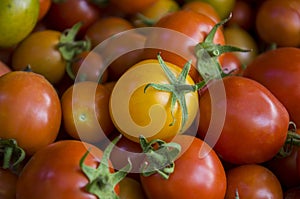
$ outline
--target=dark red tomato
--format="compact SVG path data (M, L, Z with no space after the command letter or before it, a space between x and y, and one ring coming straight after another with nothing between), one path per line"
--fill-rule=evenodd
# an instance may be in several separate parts
M146 194L149 199L164 199L168 198L177 199L187 198L192 199L197 199L201 198L210 199L217 199L224 198L226 190L226 177L224 169L220 160L211 147L201 140L193 136L185 135L178 135L171 141L181 145L182 151L179 157L175 161L175 169L168 179L164 179L158 173L146 177L141 175L141 183Z
M124 0L109 0L109 3L113 5L119 10L126 14L134 14L144 10L145 9L149 7L158 0L144 0L140 1Z
M300 126L300 108L299 104L300 94L300 86L299 88L300 80L299 78L300 74L300 49L291 47L283 47L262 53L248 65L244 72L244 76L255 80L259 82L263 85L275 95L287 109L290 115L291 121L295 122L296 126Z
M41 21L45 16L49 10L52 3L52 1L50 0L39 0L40 5L39 10L40 8L39 12L38 21Z
M0 60L0 76L1 76L9 72L11 72L11 70L5 63Z
M246 78L238 76L227 76L221 80L217 80L208 85L208 90L201 95L200 100L200 119L198 133L201 139L211 136L212 124L214 120L214 125L218 124L220 128L214 128L214 137L209 143L224 161L235 164L260 163L269 160L278 152L285 142L289 125L289 116L286 109L272 93L256 81Z
M85 36L91 40L92 47L94 47L110 37L118 33L134 28L130 21L127 20L127 19L116 16L110 16L112 17L108 17L102 18L96 21L87 29Z
M31 155L42 148L53 142L58 134L61 122L61 104L56 91L52 85L42 76L36 73L19 71L15 71L6 74L0 77L0 127L0 137L4 139L8 139L12 138L16 140L19 146L23 148L28 155Z
M9 170L0 169L0 198L3 199L15 199L16 191L16 186L18 178L18 176L17 175L13 173Z
M274 174L269 170L261 165L251 164L249 165L242 165L231 169L226 172L227 182L227 188L226 195L225 199L231 199L236 198L236 192L238 192L239 198L244 199L263 199L267 198L278 199L283 199L283 191L281 187L280 183Z
M86 188L87 184L90 182L87 176L85 175L80 167L80 161L88 149L90 152L85 159L84 164L94 169L98 167L103 154L102 150L98 149L96 146L73 140L63 140L54 143L38 151L27 163L20 174L17 184L16 199L41 199L39 198L48 199L60 198L69 199L73 198L84 199L97 199L97 196L88 192ZM110 161L107 170L111 173L115 172ZM114 190L119 194L119 186L117 185Z
M284 46L288 47L291 46L295 47L300 46L300 39L299 35L300 31L300 24L299 22L300 18L299 13L300 15L300 4L299 0L290 0L286 1L278 0L268 0L261 4L257 12L256 17L256 28L257 32L261 39L268 43L274 43L280 46Z
M97 81L103 83L107 81L108 77L108 70L105 70L102 58L99 54L93 51L85 51L75 56L71 71L76 79L76 81Z
M100 8L95 5L88 0L66 0L56 3L52 3L50 8L45 19L50 28L61 31L70 28L75 24L81 21L83 23L81 27L79 32L79 36L83 36L87 28L93 23L100 17Z
M300 187L293 187L295 188L291 188L285 191L284 194L284 199L296 199L300 198Z
M251 4L245 1L241 0L236 0L232 12L232 16L228 22L227 21L226 26L231 26L236 25L246 30L249 30L253 28L255 24L255 11Z
M181 11L174 12L161 18L153 27L160 28L170 29L170 31L165 31L161 29L157 31L153 31L153 34L150 34L146 41L146 47L150 46L144 53L146 58L156 59L157 53L161 52L163 59L168 62L175 64L178 66L183 67L187 61L192 60L194 65L195 63L194 48L197 43L203 42L208 34L216 23L211 19L207 16L190 10L179 10ZM222 31L218 29L213 40L214 43L222 45L225 44L224 36ZM190 74L194 80L197 80L199 75L194 66L190 69ZM155 46L158 48L151 48L151 46Z

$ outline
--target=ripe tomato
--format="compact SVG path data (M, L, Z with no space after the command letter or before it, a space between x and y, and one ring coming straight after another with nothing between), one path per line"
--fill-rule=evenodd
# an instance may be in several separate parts
M256 15L256 28L257 32L261 39L268 43L274 43L279 46L296 47L300 45L300 40L299 36L300 28L299 18L300 8L300 2L297 0L281 1L283 0L270 0L262 3L259 8Z
M61 80L64 75L66 66L66 62L61 55L57 47L59 43L61 32L52 30L45 30L32 33L17 46L12 55L12 68L15 70L24 70L29 64L32 71L41 74L47 78L52 84L56 84Z
M39 0L40 5L39 10L38 22L39 21L41 21L45 16L49 10L51 6L52 2L51 0Z
M284 48L279 48L262 53L248 65L244 72L244 76L255 80L259 82L272 92L282 103L286 108L290 115L291 121L297 124L295 125L300 127L300 108L298 105L298 99L300 99L300 88L295 85L299 85L300 65L300 49L291 47L282 47Z
M206 2L202 1L191 1L183 4L182 9L187 10L191 10L197 12L201 14L203 14L209 17L216 23L220 22L220 17L216 10L215 9L212 5Z
M220 132L214 131L214 140L208 141L211 145L224 161L235 164L260 163L269 160L276 155L285 142L287 135L289 124L289 116L286 109L272 93L256 81L246 78L238 76L228 76L220 80L218 80L208 85L209 89L200 96L200 118L198 134L202 140L207 136L212 136L208 130L214 118L218 118L218 124L221 124ZM225 96L219 95L221 85L224 88ZM224 110L223 114L220 110Z
M85 36L91 40L92 47L96 46L105 40L114 35L123 31L129 30L133 28L134 28L130 21L124 18L116 16L111 16L109 17L101 18L94 22L87 30Z
M114 169L110 161L105 162L100 158L105 158L102 150L98 149L96 146L74 140L61 140L63 141L58 141L38 151L27 163L21 172L17 184L16 195L16 199L37 199L41 197L45 199L62 198L66 199L69 198L92 199L98 198L97 196L89 192L87 185L91 186L92 181L95 189L101 182L103 186L105 184L110 191L115 191L118 195L119 191L119 186L118 184L114 187L103 178L107 177L109 181L111 173L114 173ZM92 174L92 176L87 177L85 173L85 169L81 167L80 163L87 150L91 151L86 157L84 164L89 167ZM99 164L105 167L104 168L99 174L94 173ZM99 180L97 185L95 179Z
M79 22L83 23L79 31L79 36L84 36L85 33L88 27L98 19L100 18L100 8L88 0L63 0L65 1L53 2L45 18L46 23L48 24L49 28L54 29L60 31L70 28L74 25Z
M5 63L0 60L0 76L1 76L9 72L11 72L11 70Z
M171 84L171 83L158 60L145 60L138 63L125 72L116 83L111 94L110 103L110 112L112 120L119 131L131 140L139 142L139 136L143 135L150 140L158 138L160 139L164 139L172 137L181 132L184 132L192 123L197 115L198 107L198 97L197 92L188 92L182 97L186 102L186 107L187 115L184 117L185 112L180 108L185 105L177 103L176 101L172 111L171 98L173 95L169 92L156 90L155 88L149 87L145 92L144 90L147 84L151 83L164 84ZM181 71L181 68L170 63L165 63L173 75L178 76ZM194 85L194 82L190 76L186 77L185 84L189 86ZM187 118L185 122L183 122L183 118Z
M168 179L165 179L157 173L149 176L143 176L141 173L141 183L146 194L149 199L166 199L164 198L180 199L184 198L195 199L203 198L208 199L217 199L224 198L226 190L226 178L224 169L220 160L217 155L211 147L200 139L193 136L185 135L178 135L171 141L181 145L181 154L175 161L175 167L174 172L170 175Z
M74 138L79 139L91 143L95 143L99 142L115 128L111 120L109 112L109 93L104 86L96 82L86 81L82 82L78 82L73 85L66 90L62 96L61 100L63 117L63 122L65 130L69 134Z
M0 198L7 199L15 199L16 191L16 186L18 178L18 176L10 171L11 170L5 170L0 168Z
M122 12L126 14L134 14L140 12L149 7L153 4L159 0L146 0L140 1L122 0L109 0L109 3L113 5L113 6Z
M52 85L42 76L36 73L19 71L15 71L6 74L0 77L0 127L0 137L4 139L10 139L8 138L16 139L20 147L24 149L27 155L31 155L42 148L54 141L58 133L61 122L61 106L60 101L56 92Z
M200 14L190 10L179 10L181 11L174 12L161 18L153 27L159 28L147 37L145 45L147 47L144 51L144 58L152 59L156 58L157 54L161 51L164 55L164 60L165 60L178 66L183 67L187 61L192 60L192 65L195 66L196 62L195 52L195 46L199 43L204 41L209 33L216 24L215 22L206 15ZM223 33L220 29L217 29L216 33L213 39L213 43L222 45L225 44L225 41ZM191 67L190 75L195 81L199 81L199 74L195 67ZM151 47L156 45L156 48Z
M11 47L17 44L30 34L37 22L39 13L39 0L24 0L21 2L18 0L0 0L0 7L1 11L0 16L0 28L1 32L0 37L0 47Z
M227 182L227 188L226 195L225 199L230 199L235 198L237 191L240 198L255 199L263 199L267 198L278 199L283 199L283 191L280 183L275 175L269 170L261 165L251 164L249 165L243 165L235 167L231 169L226 172Z
M248 64L258 55L258 46L255 39L254 38L250 33L240 27L234 26L227 26L228 27L225 27L223 33L224 31L225 40L227 45L235 46L244 49L248 49L252 51L248 52L233 52L240 60L242 64L246 66Z

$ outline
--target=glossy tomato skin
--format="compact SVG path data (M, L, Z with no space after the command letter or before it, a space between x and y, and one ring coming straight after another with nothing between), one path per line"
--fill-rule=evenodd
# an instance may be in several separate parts
M212 118L213 111L220 109L225 106L224 115L219 115L223 113L218 111L218 117L221 117L220 122L224 119L220 132L213 132L217 134L220 133L218 138L213 146L215 150L224 161L235 164L256 163L265 162L275 156L284 143L286 138L289 125L289 116L287 110L273 94L263 86L254 80L238 76L227 76L222 80L211 83L208 90L200 97L200 119L198 133L201 139L205 139ZM226 98L221 95L210 95L218 90L223 85ZM214 96L213 100L210 96ZM214 104L212 105L212 99Z
M255 60L248 65L243 74L244 76L255 80L259 82L263 85L275 95L281 102L285 106L289 113L291 121L295 122L298 127L300 124L300 108L298 105L298 99L300 99L300 88L294 85L299 85L300 63L300 51L298 48L288 47L284 47L268 51L259 55Z
M180 107L177 102L173 111L173 116L171 113L171 93L157 90L150 86L145 92L144 89L148 83L164 84L170 84L170 83L160 65L158 60L150 59L139 62L126 71L116 83L111 94L109 107L112 120L118 130L127 138L136 142L139 142L140 135L144 135L148 140L158 139L162 139L164 140L175 136L176 134L184 132L192 123L197 115L198 107L198 96L197 92L190 92L185 94L186 106L187 104L188 118L186 124L181 129L181 125L182 112ZM173 64L166 62L167 65L172 72L177 76L181 72L181 68ZM190 76L187 76L186 83L193 86L194 82ZM173 121L174 117L176 122L172 125L170 125Z
M17 140L19 146L23 148L28 155L32 155L37 151L51 143L55 140L59 130L61 122L61 104L57 94L53 86L42 76L32 72L14 71L1 76L0 81L0 108L1 112L0 119L0 137L4 139L13 138Z
M114 130L114 126L110 117L109 108L109 93L103 85L96 82L86 81L78 82L73 85L66 90L62 96L61 101L62 107L63 121L64 127L67 133L76 139L80 139L87 142L92 143L96 143L102 140Z
M10 170L0 169L0 198L7 199L15 199L16 191L16 186L18 178L17 174L11 172Z
M263 166L255 164L245 164L247 165L242 165L231 169L226 172L227 182L227 190L225 199L234 198L237 190L240 198L253 199L262 199L266 198L279 199L283 199L283 191L279 181L277 178L270 170Z
M199 43L204 41L206 37L216 23L210 18L207 15L201 14L191 10L179 10L163 17L153 26L159 28L163 28L170 29L170 32L166 31L162 31L158 34L156 31L148 36L145 45L148 46L157 46L157 49L149 48L144 50L144 58L149 58L153 59L157 57L157 53L161 52L164 60L172 63L178 66L183 67L187 61L192 61L193 66L195 66L196 59L194 49L195 45ZM214 44L225 44L225 41L223 33L220 29L218 29L213 40ZM198 81L199 77L199 74L194 67L191 67L190 74L194 80L194 81ZM178 32L178 35L175 35L173 31ZM183 34L188 37L186 38L180 35ZM176 40L178 42L173 42Z
M163 199L167 198L178 199L186 198L195 199L201 198L212 199L217 199L224 198L226 190L226 178L224 169L220 160L214 151L204 142L198 138L187 135L178 135L171 141L181 145L182 151L179 157L175 161L175 169L168 179L164 179L158 173L147 177L141 175L141 182L146 194L149 199ZM200 154L206 155L200 158Z
M16 45L20 42L26 37L27 37L34 28L38 20L39 10L39 0L24 0L20 3L19 0L2 0L0 3L1 14L0 15L0 27L1 31L0 40L0 47L12 47Z
M256 15L256 28L257 32L261 39L267 43L274 43L278 45L278 46L282 46L291 47L291 46L296 47L300 45L300 40L299 36L300 28L299 18L300 8L300 2L297 0L282 1L280 0L270 0L262 3L259 8Z
M50 8L45 19L50 28L60 31L70 28L75 24L79 22L83 23L80 29L78 36L83 36L87 28L93 23L101 16L100 12L100 8L95 5L88 0L68 0L57 3L52 3Z
M89 148L90 152L84 162L87 165L93 168L97 168L104 152L93 145L74 140L63 140L54 143L38 151L28 162L23 169L19 176L19 179L17 183L16 199L35 199L43 197L44 199L63 198L94 199L98 198L94 195L89 193L85 190L85 187L89 181L85 175L81 170L79 162ZM113 167L109 161L111 173L113 171Z
M57 46L59 43L61 32L47 29L47 30L35 32L31 34L17 46L12 55L12 68L15 70L24 70L29 64L32 71L41 74L47 78L52 84L57 84L63 77L65 73L66 63L58 49Z

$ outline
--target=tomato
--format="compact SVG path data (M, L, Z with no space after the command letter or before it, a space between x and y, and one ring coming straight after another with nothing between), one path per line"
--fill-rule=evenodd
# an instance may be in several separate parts
M224 53L220 60L220 64L224 73L233 75L237 75L242 74L243 68L242 64L238 57L232 52L227 52L229 53Z
M111 174L114 173L114 168L109 160L104 160L101 158L105 158L103 151L92 145L82 142L74 140L61 140L63 141L58 141L38 151L27 163L21 172L17 183L16 196L17 199L36 199L41 197L45 199L62 198L67 198L94 199L99 198L89 191L92 191L88 188L93 182L94 188L99 188L96 183L97 179L99 184L106 185L110 194L115 191L119 195L119 184L113 187L111 183ZM81 165L82 158L86 153L88 149L89 151L83 163L90 168L90 172L92 172L88 178L86 171ZM99 168L99 164L102 165L102 172L96 174L96 168ZM105 181L106 176L109 181Z
M91 40L92 47L94 47L110 37L116 34L133 28L133 26L130 21L127 20L127 19L116 16L111 16L109 17L101 18L94 22L87 30L85 36Z
M72 61L71 69L71 73L74 78L76 78L76 81L98 81L102 83L106 82L108 78L108 70L105 70L102 58L97 52L91 51L84 51L75 56L73 63ZM77 77L79 70L81 75Z
M288 47L283 48L279 48L262 53L251 63L247 67L244 72L244 76L255 80L259 82L272 92L281 102L285 106L289 113L291 119L298 127L300 124L300 108L298 105L298 99L300 99L300 88L294 85L299 85L300 63L300 51L298 48Z
M261 165L251 164L249 165L242 165L231 169L226 172L227 182L227 188L226 195L225 199L235 198L237 192L238 192L239 198L256 199L272 198L273 199L283 199L283 191L281 187L280 183L274 174L269 170Z
M209 17L216 23L220 22L220 17L216 10L215 9L212 5L206 2L202 1L191 1L183 4L182 9L187 10L191 10L197 12L201 14L203 14Z
M73 138L80 139L84 141L92 143L96 143L100 141L114 129L114 127L110 117L108 105L109 105L109 91L106 90L104 86L96 82L86 81L78 82L73 85L66 90L62 96L61 101L62 107L63 121L64 127L67 133L71 135Z
M45 18L46 23L49 25L49 28L54 29L60 31L70 28L74 25L79 22L83 23L80 29L78 36L84 36L85 33L88 27L98 19L99 19L101 15L100 12L100 8L88 0L66 0L64 1L60 1L56 3L53 2Z
M11 70L5 63L0 60L0 76L1 76L9 72L11 72Z
M139 136L143 135L150 140L158 138L160 139L164 139L172 137L181 132L184 132L192 123L197 115L198 107L198 97L197 92L188 92L182 96L186 103L186 108L184 111L181 103L175 102L173 109L171 103L171 92L161 91L154 89L156 88L148 87L146 91L143 91L148 83L165 84L173 85L173 82L166 77L166 74L162 68L162 66L158 60L152 59L154 60L145 60L138 63L125 72L116 83L111 94L109 107L111 117L117 129L126 137L134 141L139 142ZM178 76L181 71L181 68L175 65L166 62L167 67L173 75ZM188 75L184 81L187 87L194 85L194 81Z
M145 194L144 196L143 190L141 185L138 181L133 179L129 177L125 177L121 182L120 180L120 199L146 199Z
M0 198L7 199L15 199L16 191L16 186L18 178L18 176L17 175L13 173L9 170L0 169Z
M145 45L144 58L152 59L156 57L158 52L162 52L164 55L164 60L172 63L178 66L183 67L187 61L192 60L192 65L195 66L196 59L195 54L195 46L199 43L204 41L209 33L216 24L215 22L206 15L200 14L190 10L179 10L181 11L174 12L161 18L154 26L154 27L159 29L154 30L153 33L148 35ZM221 45L225 43L223 32L218 28L215 35L213 38L213 43ZM189 73L195 81L199 81L199 74L195 67L192 67Z
M38 21L41 21L45 16L49 10L52 3L52 1L50 0L39 0L40 7L38 8L40 8L39 12Z
M226 24L226 26L236 26L236 25L248 31L253 29L255 25L255 17L256 11L254 10L255 8L248 2L241 0L236 0L232 12L232 16Z
M224 28L224 32L225 40L227 45L235 46L244 49L252 50L249 52L233 52L240 60L242 64L246 66L248 64L258 55L258 46L255 39L254 38L250 33L240 27L236 27L231 26L231 27L228 26Z
M165 179L157 173L147 176L143 176L141 173L141 183L146 194L149 199L163 199L167 198L178 199L186 198L195 199L203 198L210 199L217 199L224 198L226 190L226 178L224 169L220 160L214 151L210 146L198 138L187 135L178 135L171 141L181 145L181 153L174 163L175 163L174 172L170 175L168 179Z
M55 84L59 82L62 78L65 72L66 62L61 55L57 47L61 36L61 32L52 30L47 30L36 32L31 34L24 40L22 42L14 51L12 55L12 68L15 70L24 70L29 64L32 71L41 74L47 78L51 83Z
M156 22L163 16L168 14L179 10L180 8L178 3L174 0L158 0L150 6L140 12L136 14L134 20L133 18L133 23L138 27L147 26L151 26Z
M299 18L300 2L297 0L282 1L280 0L269 0L261 4L257 12L256 17L256 28L257 32L261 39L268 43L274 43L279 46L296 47L300 45L300 40L299 36L300 28Z
M52 85L42 76L36 73L19 71L14 71L1 76L0 81L0 108L1 112L0 119L0 137L4 139L12 138L17 140L19 146L23 148L28 155L32 155L37 151L54 141L58 133L61 122L61 106L60 101L56 92Z
M21 4L19 0L2 0L0 3L0 7L1 11L0 16L0 27L1 31L0 40L0 47L11 47L17 44L30 34L34 27L38 19L39 11L39 0L23 0Z
M216 80L208 85L208 90L201 95L200 100L200 119L198 133L201 139L209 138L213 135L213 140L209 139L209 143L224 161L235 164L256 163L261 163L273 158L284 144L286 139L289 125L289 116L287 111L277 98L267 89L256 81L244 77L236 76L228 76L220 80ZM210 125L220 125L221 129L214 128ZM212 121L217 121L217 123L212 124Z
M149 7L153 4L159 0L146 0L140 1L122 0L109 0L109 3L113 5L116 8L122 12L126 14L134 14L140 12Z
M185 0L186 2L195 1L201 1L206 2L213 6L219 15L221 19L223 19L227 18L232 11L236 0Z

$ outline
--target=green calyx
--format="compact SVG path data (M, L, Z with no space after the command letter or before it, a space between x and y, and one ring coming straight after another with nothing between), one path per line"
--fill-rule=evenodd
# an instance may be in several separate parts
M1 139L0 137L0 155L2 163L2 168L5 169L10 169L14 170L24 159L26 154L25 155L25 151L22 148L18 146L17 141L14 139Z
M293 151L295 147L299 147L300 145L300 136L297 132L297 128L295 123L294 122L290 122L289 125L289 130L288 130L286 139L284 144L279 151L276 156L278 158L284 158L290 156Z
M75 77L71 67L72 63L74 60L75 56L81 53L81 52L88 51L91 49L91 44L90 40L86 39L87 40L82 40L76 41L76 36L82 25L82 23L78 22L71 28L64 31L61 35L59 43L57 47L63 58L67 63L66 67L66 71L68 75L69 75L71 79L75 79Z
M89 153L89 151L86 152L80 161L80 167L83 172L88 178L89 182L86 186L86 191L97 196L98 198L105 199L118 199L119 197L115 192L115 188L118 183L124 178L131 169L132 165L128 158L128 164L123 168L116 172L112 173L110 171L109 160L110 154L112 150L116 143L120 140L121 136L116 137L106 148L103 153L103 155L100 164L96 169L88 166L83 163Z
M174 162L180 153L182 147L178 144L173 142L166 143L165 141L158 139L153 140L149 142L148 142L144 136L140 136L140 144L144 154L145 152L146 159L144 163L142 164L141 168L141 172L143 176L149 176L153 174L157 173L165 179L168 179L170 175L174 172L175 167L175 163Z
M196 85L194 85L186 84L186 78L190 69L191 65L191 62L186 63L180 74L176 77L163 60L159 53L157 57L159 62L159 63L167 77L170 83L171 84L160 84L150 83L145 86L144 91L145 92L150 87L152 87L160 91L164 91L172 93L171 94L171 112L173 119L172 123L168 125L173 126L175 121L174 114L175 106L176 102L178 102L180 106L182 113L181 123L181 127L180 131L182 130L185 125L188 118L188 113L187 106L185 98L185 94L190 92L194 92L198 89Z

